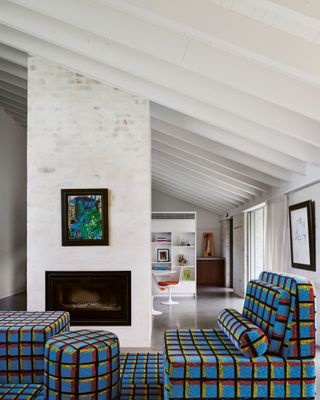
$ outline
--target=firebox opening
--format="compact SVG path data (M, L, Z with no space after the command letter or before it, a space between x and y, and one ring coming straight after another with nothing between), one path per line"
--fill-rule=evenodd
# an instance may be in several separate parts
M71 323L74 325L131 325L131 271L87 272L66 272L46 271L46 310L61 310L68 311L71 316Z

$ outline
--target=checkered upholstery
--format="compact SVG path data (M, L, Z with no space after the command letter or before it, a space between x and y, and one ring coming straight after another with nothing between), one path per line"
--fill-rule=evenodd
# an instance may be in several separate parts
M119 341L116 335L112 333L104 331L98 331L80 330L55 336L47 341L45 348L45 376L46 398L50 400L57 399L107 400L117 399L119 395L119 373L120 369L119 354Z
M290 331L285 329L287 326L291 326L293 313L290 311L291 297L290 293L288 291L266 282L258 280L253 280L248 283L243 311L242 314L248 319L261 328L268 336L269 342L268 353L281 354L281 350L283 346L287 346L290 339Z
M217 321L219 326L233 343L241 352L245 356L251 358L257 357L263 355L267 350L269 342L266 334L258 327L248 320L236 310L230 309L225 309L220 314Z
M163 358L162 353L124 353L120 355L121 371L121 393L120 400L138 400L142 399L159 400L163 399Z
M7 400L44 400L42 389L42 384L2 384L0 387L0 399Z
M281 356L271 355L266 355L253 359L245 358L223 331L210 329L204 330L195 329L193 330L170 330L165 333L164 357L165 377L165 387L164 396L165 400L174 399L236 399L315 399L315 390L316 368L314 359L292 359L288 360Z
M5 311L0 313L0 383L43 383L44 361L44 343L53 335L69 330L70 320L69 314L65 312L27 312Z
M291 303L290 308L293 315L292 324L288 324L287 326L289 341L288 347L286 346L282 348L281 354L288 358L315 358L315 298L313 285L311 281L305 278L298 276L281 274L269 272L261 272L259 279L262 281L268 282L286 290L291 294Z

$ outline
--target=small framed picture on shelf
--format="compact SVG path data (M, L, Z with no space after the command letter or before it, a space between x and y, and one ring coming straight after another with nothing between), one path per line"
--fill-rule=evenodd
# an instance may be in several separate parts
M191 279L191 269L184 269L183 272L183 280L188 281L192 280Z
M169 262L169 249L157 249L157 261L160 262Z

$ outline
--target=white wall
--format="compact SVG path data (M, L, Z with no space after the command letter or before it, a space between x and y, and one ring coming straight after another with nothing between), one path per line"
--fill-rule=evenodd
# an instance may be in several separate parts
M218 257L221 256L221 230L219 221L221 217L209 211L179 199L157 190L152 190L152 211L197 211L197 256L202 256L202 244L203 232L213 232L214 236L214 256Z
M28 310L45 309L45 270L132 270L132 327L109 327L112 331L119 335L121 345L127 347L141 347L150 345L151 325L151 246L150 242L151 206L150 114L148 101L103 84L38 58L29 58L28 65L28 227ZM60 192L61 188L106 188L110 189L109 206L110 225L109 230L110 246L61 247L61 221Z
M320 344L320 300L319 302L320 294L320 183L316 184L296 192L289 194L288 198L288 202L289 206L295 204L308 200L312 200L315 201L315 211L316 233L316 271L310 271L293 268L289 265L286 271L291 274L303 276L308 278L312 280L314 284L316 289L317 303L317 341L319 346Z
M243 212L233 216L233 283L234 293L241 297L245 297L245 287L246 283L245 272L246 274L245 267L245 215Z
M25 277L26 273L26 140L27 136L26 129L22 127L7 114L4 110L0 108L0 299L21 292L25 290L26 281Z

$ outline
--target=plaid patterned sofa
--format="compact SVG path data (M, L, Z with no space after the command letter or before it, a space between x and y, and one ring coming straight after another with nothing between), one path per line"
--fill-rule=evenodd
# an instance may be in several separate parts
M233 310L228 310L219 316L219 329L170 330L165 333L164 344L164 399L181 399L316 399L315 334L315 304L313 284L305 278L268 272L262 272L258 280L249 282L241 318L237 316ZM254 323L257 332L260 328L267 341L266 352L255 357L251 358L243 354L240 341L249 338L244 336ZM238 328L232 333L235 326L241 326L241 336ZM248 321L243 328L243 319ZM225 317L226 313L232 316Z
M315 388L316 373L315 364L315 313L314 292L312 283L304 278L267 272L263 272L258 280L249 282L242 314L232 310L223 310L219 317L219 329L168 330L165 334L164 353L134 353L120 354L120 400L203 399L233 399L237 400L252 399L316 399ZM68 317L61 322L62 315L54 314L52 319L56 318L45 331L46 335L40 332L36 335L35 320L33 329L23 332L23 317L18 323L13 321L13 315L8 315L6 328L0 331L0 360L7 362L0 384L0 399L9 400L45 400L45 395L42 385L36 383L42 379L39 369L43 368L43 355L44 341L55 334L69 329ZM18 368L18 372L11 371L8 367L38 365L35 375ZM27 359L21 358L21 363L8 363L8 354L14 361L19 350ZM33 344L40 352L30 354L37 357L29 364L27 363ZM16 346L20 338L24 338L27 353L23 353L23 344ZM4 332L12 329L12 337ZM37 337L41 338L40 342L32 340ZM6 373L9 382L4 382Z

